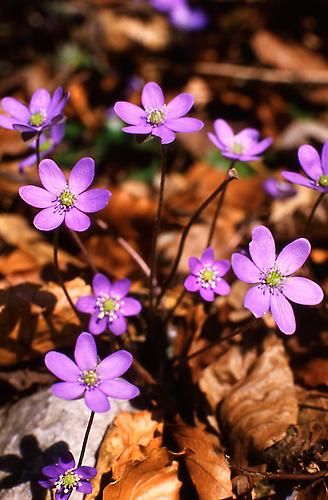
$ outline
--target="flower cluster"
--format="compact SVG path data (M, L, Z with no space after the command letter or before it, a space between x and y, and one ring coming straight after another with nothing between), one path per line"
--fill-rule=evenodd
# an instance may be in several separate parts
M150 0L154 8L160 11L168 14L171 24L178 29L185 31L194 31L201 30L206 27L208 23L208 19L205 13L202 9L189 7L187 0Z
M103 332L108 327L114 335L121 335L126 331L127 325L125 317L138 314L141 310L141 306L140 302L133 298L127 296L131 283L129 279L120 280L112 284L106 276L98 272L94 277L92 282L92 286L94 294L89 296L83 296L78 299L76 306L79 311L86 313L91 314L89 325L89 331L93 334L97 335Z

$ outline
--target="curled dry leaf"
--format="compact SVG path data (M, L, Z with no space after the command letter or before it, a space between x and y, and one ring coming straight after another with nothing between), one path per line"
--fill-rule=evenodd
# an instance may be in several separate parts
M93 490L91 494L87 495L86 500L91 500L96 498L99 492L102 476L110 471L114 480L119 479L122 475L126 463L133 461L142 461L147 457L152 449L159 448L162 443L162 437L163 425L162 423L152 419L152 414L148 411L141 411L143 412L133 413L123 412L116 417L113 423L108 429L104 437L99 451L97 463L97 475L92 481Z
M179 492L182 484L177 475L178 471L178 462L173 460L165 447L157 448L152 450L147 458L143 461L128 462L125 466L122 477L114 483L107 485L103 494L103 500L179 500Z
M181 449L188 449L192 453L186 453L185 460L191 479L195 486L200 500L206 500L213 499L217 500L230 498L233 496L230 475L230 469L226 461L223 453L219 451L220 445L218 438L202 429L189 426L179 423L171 427L175 439Z
M249 447L260 452L282 439L285 435L289 426L297 423L298 406L292 372L289 366L284 347L282 341L272 334L263 341L263 353L259 356L250 372L238 382L226 396L221 407L221 418L226 426L228 435L236 455L241 459L240 452L244 458Z

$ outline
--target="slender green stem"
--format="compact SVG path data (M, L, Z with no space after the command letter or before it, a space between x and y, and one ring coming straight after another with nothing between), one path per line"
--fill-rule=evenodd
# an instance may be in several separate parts
M98 271L98 269L95 263L88 253L81 239L78 234L74 231L73 230L69 230L72 237L80 249L82 253L85 260L88 264L92 270L95 275Z
M153 310L154 297L154 293L156 274L156 258L157 242L161 227L161 222L164 200L164 194L166 175L166 155L165 146L161 143L161 174L159 195L157 211L154 225L154 229L152 242L150 262L150 290L149 297L150 309Z
M57 228L54 233L54 265L57 276L64 293L72 309L79 320L80 322L80 318L75 306L68 292L63 279L60 272L58 260L58 251L59 235L59 231Z
M206 247L209 247L211 245L216 227L217 221L223 205L226 192L227 188L228 185L226 185L221 194L219 198L213 218L211 224L208 238L207 242ZM229 177L229 172L234 166L235 161L233 159L232 161L229 168L227 173L227 177Z
M208 206L226 187L231 181L238 178L237 173L235 169L229 169L229 175L210 195L198 208L194 213L188 223L183 229L177 254L173 265L169 275L166 280L163 286L161 293L158 298L157 305L159 304L162 298L166 292L171 283L171 282L174 277L178 267L184 249L184 245L187 237L192 226L197 220L201 214Z
M80 467L82 464L86 448L89 436L93 422L95 414L95 412L93 411L91 411L89 419L85 433L79 458L78 462L77 467Z
M318 197L315 203L307 220L304 233L305 235L305 237L308 233L310 226L311 223L315 213L324 196L327 193L323 192L318 196Z
M42 133L38 132L36 138L36 150L37 162L37 166L38 166L41 160L40 147L40 140L41 134Z

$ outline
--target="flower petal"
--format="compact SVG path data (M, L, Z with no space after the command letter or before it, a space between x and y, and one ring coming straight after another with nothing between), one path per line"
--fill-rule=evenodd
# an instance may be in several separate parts
M56 478L57 481L58 476L62 474L63 473L63 469L58 465L48 465L50 466L45 466L42 470L42 474L50 478Z
M101 273L97 273L94 277L92 283L92 288L96 296L97 295L104 294L108 295L111 291L112 289L112 285L110 281L107 277L107 276Z
M203 267L201 262L197 258L193 257L190 257L188 262L189 264L190 271L194 274L197 274L202 268Z
M214 123L214 127L216 135L219 140L223 145L228 146L234 138L234 134L232 129L228 123L224 120L220 119L217 119Z
M75 207L84 212L90 213L99 211L105 208L111 196L111 192L106 189L102 189L94 188L96 189L91 189L84 192L79 195L77 200L75 204Z
M79 376L80 372L79 368L70 358L63 354L55 351L51 351L46 354L45 359L45 363L49 371L50 371L56 376L60 379L64 381L71 382L76 381Z
M214 260L214 252L212 247L207 247L203 252L200 260L203 265L206 264L212 264Z
M160 125L160 126L152 128L152 135L159 137L160 137L162 145L163 144L168 144L174 141L176 136L174 135L176 134L164 125Z
M124 303L122 306L122 314L125 316L131 316L139 314L142 308L141 303L137 300L133 298L129 297L125 297L127 298L124 298Z
M147 135L151 133L153 128L152 126L145 123L144 125L137 125L125 127L122 128L122 131L133 134L142 134Z
M194 98L191 94L187 93L181 93L169 102L166 108L166 116L167 120L174 120L183 116L189 112L192 107L194 103Z
M95 311L96 305L96 298L92 295L88 295L90 296L80 296L76 303L76 308L81 312L88 313L92 313Z
M321 162L320 157L318 153L315 148L309 145L302 145L298 151L298 155L299 161L303 169L308 176L312 179L316 181L322 174Z
M219 282L217 284L214 290L215 293L220 295L225 296L229 294L231 290L230 286L225 280L221 278Z
M127 123L133 125L143 124L146 116L145 110L138 106L128 102L120 101L114 105L114 112L118 115L120 119Z
M71 400L79 398L83 393L85 391L85 387L81 384L77 382L60 382L52 385L51 390L54 395L62 399L67 400Z
M310 243L307 239L303 238L299 238L284 247L277 257L276 262L277 266L279 270L283 275L288 276L300 268L304 263L308 257L311 251L311 247Z
M93 467L87 466L80 466L74 471L83 479L91 479L97 475L97 469Z
M296 327L295 318L293 309L291 305L281 292L277 291L270 296L271 300L270 308L273 317L279 329L284 333L288 335L295 333Z
M85 214L77 208L73 207L65 214L65 223L68 228L79 232L85 231L90 227L91 223L89 216Z
M225 275L229 270L231 265L229 260L224 259L222 260L214 261L213 264L217 269L218 270L218 274L220 277Z
M323 146L321 156L321 160L322 172L324 175L328 175L328 140L326 140Z
M233 270L238 279L247 283L255 283L259 282L260 278L260 270L249 258L244 255L240 253L233 253L231 262Z
M90 370L94 370L98 363L98 357L96 343L93 336L87 332L83 332L78 336L74 352L74 356L76 363L81 371Z
M211 132L210 132L207 134L212 143L220 150L222 150L226 149L226 145L222 144L215 135Z
M35 91L32 96L30 102L29 108L31 113L35 113L41 111L39 110L44 110L46 111L51 100L50 94L49 93L46 89L40 88Z
M244 301L244 306L252 312L256 318L259 318L269 311L270 305L270 290L266 287L261 287L255 286L249 288L245 296Z
M32 126L22 123L15 123L15 119L13 119L13 121L12 128L17 131L22 132L24 132L28 134L33 134L30 136L28 136L28 140L37 135L39 129L37 128L39 127Z
M57 211L54 211L54 207L50 207L42 210L36 215L33 221L34 226L39 230L48 231L52 230L60 226L60 224L64 221L65 215Z
M90 332L94 335L98 335L102 333L106 330L108 321L107 317L100 319L98 317L98 313L96 313L91 316L88 327Z
M58 461L58 465L64 469L65 471L69 469L71 469L75 467L75 460L72 453L71 452L67 450L62 453L61 456Z
M121 335L126 332L127 326L127 322L123 315L119 315L116 319L109 323L108 326L111 332L116 336Z
M184 287L190 292L194 292L199 290L201 286L200 282L197 282L197 280L195 276L194 275L190 275L185 279L184 283Z
M89 481L84 480L80 480L76 489L77 492L82 492L80 493L88 494L92 492L92 486Z
M48 488L51 489L54 485L55 479L53 480L42 480L38 481L38 484L42 487L48 489Z
M53 94L50 100L49 104L47 108L47 114L48 116L53 114L53 112L57 107L61 100L63 94L63 90L62 87L58 87Z
M6 129L13 130L13 123L15 123L15 119L12 118L4 115L0 114L0 127L2 127Z
M124 350L120 350L111 354L102 360L99 365L97 371L103 379L114 379L124 374L130 367L132 363L133 359L132 355L128 352Z
M288 171L281 171L281 173L282 177L291 182L302 186L320 191L325 191L325 188L321 188L321 187L316 185L313 181L300 174Z
M214 301L215 295L214 296L214 292L212 289L208 289L201 287L199 291L200 294L203 299L209 302L210 302Z
M258 142L259 136L260 135L258 130L253 128L245 128L237 134L235 136L235 141L244 145L249 145L253 143L253 144Z
M274 264L276 259L276 255L275 244L273 237L269 229L264 226L257 226L252 232L252 240L249 245L249 250L253 261L261 270L266 269L270 269Z
M251 144L247 150L247 154L252 156L254 157L261 154L264 151L271 146L272 142L273 142L272 138L266 138L256 144ZM247 161L252 161L250 160L249 160Z
M99 413L108 411L110 409L110 405L108 399L105 395L101 390L97 388L93 388L92 390L87 390L84 395L86 406L92 411Z
M118 379L116 380L106 380L101 383L100 388L107 396L117 399L123 400L127 400L132 399L139 395L140 391L136 386L122 379Z
M125 278L126 279L119 280L114 283L113 284L111 288L111 292L118 295L121 298L125 297L127 294L129 290L131 285L131 281L129 279Z
M306 278L300 277L293 277L285 281L283 289L283 293L287 298L293 302L300 304L307 305L314 305L318 304L323 300L324 296L323 291L319 285L311 280Z
M143 89L141 98L142 104L146 110L147 108L151 109L156 109L161 108L164 104L164 96L161 88L156 82L150 82L145 85Z
M59 193L67 187L66 179L64 174L54 161L50 159L45 159L40 162L38 169L41 182L45 189L57 196Z
M191 132L195 132L200 130L204 127L204 123L200 120L195 118L189 117L185 117L181 118L178 118L174 120L173 119L167 120L165 122L165 126L171 130L175 132L187 133Z
M1 105L6 112L10 115L17 120L25 122L25 121L29 123L30 113L27 107L17 100L17 99L9 97L6 97L1 100Z
M78 195L83 192L92 184L95 174L95 163L93 159L89 157L84 157L79 160L73 167L69 176L68 183L69 188L76 194Z
M54 201L56 201L56 196L48 191L42 188L36 186L30 185L22 186L19 190L19 195L25 202L34 207L41 208L46 208L52 206Z

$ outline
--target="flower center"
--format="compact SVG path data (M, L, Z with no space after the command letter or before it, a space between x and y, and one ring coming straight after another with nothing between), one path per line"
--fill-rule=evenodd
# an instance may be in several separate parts
M205 264L202 269L198 272L196 276L197 280L201 285L204 288L210 288L214 289L220 279L218 276L218 272L216 266L212 266L211 264Z
M123 304L123 303L120 297L111 293L111 296L105 295L98 296L96 300L96 304L99 310L98 317L100 320L107 316L110 323L111 322L118 318L117 310L118 312Z
M237 154L241 154L243 152L243 148L242 144L241 144L238 142L234 142L232 145L231 149L233 153Z
M165 120L165 105L163 108L159 109L150 109L146 110L147 112L147 122L154 126L157 126L162 124Z
M323 175L321 176L320 176L318 180L318 184L322 187L328 187L328 175Z
M46 113L44 110L40 110L39 112L34 113L30 115L30 117L29 121L31 125L36 126L40 126L43 124L47 117Z
M83 382L89 387L93 387L97 385L98 383L98 377L96 371L97 370L89 370L82 373Z
M69 493L71 489L72 490L74 491L77 487L79 484L81 478L82 477L75 473L75 469L73 469L66 471L65 474L60 475L58 480L55 484L55 490L57 491L61 489L63 489L64 493Z
M65 211L69 210L73 206L76 201L77 197L78 196L67 188L66 188L58 195L57 199L62 209Z
M265 283L271 287L274 287L280 284L284 278L280 271L273 269L266 275L265 279Z

